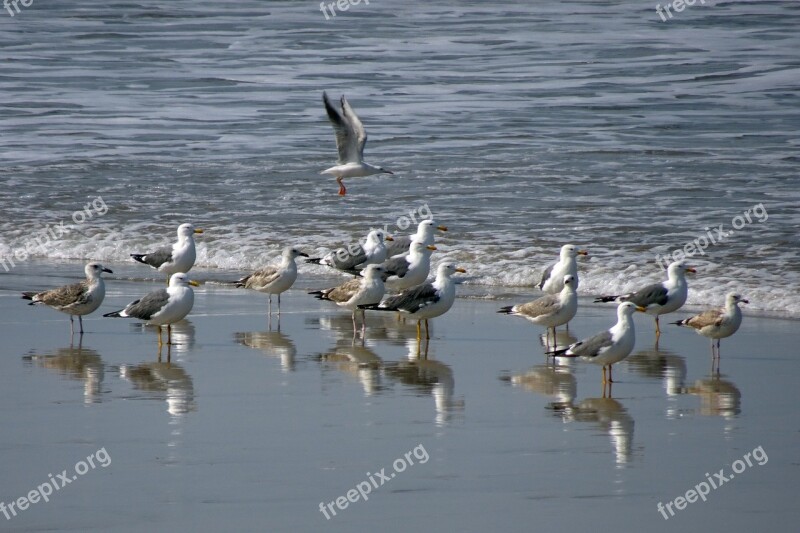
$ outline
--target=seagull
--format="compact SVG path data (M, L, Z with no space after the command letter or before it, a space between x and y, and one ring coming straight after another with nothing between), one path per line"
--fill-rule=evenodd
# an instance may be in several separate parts
M677 261L670 264L667 270L668 278L665 282L648 285L637 291L625 295L603 296L595 299L595 303L617 301L630 301L638 306L645 307L648 314L655 315L656 339L660 338L659 315L675 311L685 304L688 293L688 287L685 277L686 272L697 272L694 268L689 266L683 261Z
M192 224L185 223L179 226L177 231L178 241L170 247L164 247L150 253L140 254L130 254L135 261L146 264L167 275L169 280L169 276L179 272L187 272L193 267L196 257L195 244L193 234L202 234L203 230L194 228Z
M269 315L271 316L272 295L277 293L278 301L278 315L280 315L280 294L292 287L297 278L298 273L295 258L300 256L307 257L309 255L292 247L287 247L283 250L280 264L268 266L236 281L236 287L251 289L269 294Z
M453 305L455 298L455 284L450 276L455 273L466 273L465 269L458 267L452 261L439 264L435 281L423 284L407 289L398 295L389 297L380 305L358 306L363 309L390 311L397 311L407 314L413 319L417 319L417 340L421 340L421 322L425 320L426 339L430 339L428 324L428 319L440 316L448 311Z
M613 383L612 374L612 365L625 359L633 350L635 343L635 337L634 324L631 316L634 311L644 312L645 308L630 302L624 302L619 305L617 312L618 319L616 324L610 329L570 345L567 349L550 351L547 355L573 357L580 357L584 360L601 365L603 370L603 383ZM608 380L606 380L606 367L608 367Z
M123 309L115 312L104 314L103 317L111 317L136 318L149 324L158 326L158 345L162 346L161 326L167 324L168 337L167 344L171 345L171 325L185 318L192 309L194 301L194 293L190 286L199 286L198 282L189 279L187 274L179 272L171 275L167 289L160 289L149 293L143 297L132 302Z
M721 308L708 310L686 319L675 322L673 324L692 328L699 334L711 339L712 358L719 359L720 340L732 335L739 329L742 319L742 313L738 303L750 303L736 292L727 293L725 306ZM716 354L715 351L715 339L716 341Z
M381 230L373 230L367 234L364 244L354 243L345 248L340 248L320 258L312 258L305 260L308 263L325 265L350 274L358 275L363 268L370 264L379 264L387 260L387 248L384 241L394 241L392 237L387 235Z
M397 255L405 254L409 251L411 242L416 241L421 242L426 245L434 245L434 228L444 232L448 231L447 227L442 225L438 225L431 219L420 221L416 233L409 236L399 236L394 238L392 243L387 248L387 257L391 258Z
M388 271L381 265L368 265L364 271L363 278L352 279L337 287L308 292L318 299L331 301L342 307L352 310L354 336L356 332L356 314L361 305L379 304L385 293L384 276ZM362 336L365 331L365 311L361 308L362 322Z
M569 275L573 276L574 280L574 287L576 291L579 284L576 259L578 255L588 255L587 250L578 250L574 245L568 244L561 247L559 261L549 266L544 272L538 286L544 293L557 294L563 289L563 284L564 276Z
M338 153L337 165L324 170L320 174L329 174L335 176L340 188L338 194L342 196L346 195L346 188L342 182L343 178L362 177L383 173L394 174L394 173L381 167L377 167L364 162L363 157L364 148L367 141L367 134L360 120L343 95L341 99L341 113L332 103L325 92L323 92L323 100L329 119L332 123L336 138Z
M22 299L31 300L30 306L40 303L57 310L69 314L71 335L74 335L73 315L79 316L80 335L84 333L82 325L82 316L92 313L99 308L105 298L105 284L101 276L101 272L113 273L111 270L96 262L92 262L85 266L86 279L77 283L63 286L43 292L23 292Z
M389 275L386 281L388 289L395 291L403 290L424 283L430 272L430 263L431 253L437 249L435 246L413 241L408 254L396 256L383 263L386 271Z
M536 324L546 326L548 330L552 329L555 340L557 326L565 324L574 318L578 307L577 293L575 289L577 279L570 274L563 277L563 288L558 295L548 294L528 303L504 307L498 312L522 317Z

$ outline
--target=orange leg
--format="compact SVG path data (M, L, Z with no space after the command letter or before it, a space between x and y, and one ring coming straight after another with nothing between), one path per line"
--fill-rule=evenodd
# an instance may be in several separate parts
M339 190L338 195L342 196L346 195L346 189L342 181L342 177L337 177L336 180L339 185Z

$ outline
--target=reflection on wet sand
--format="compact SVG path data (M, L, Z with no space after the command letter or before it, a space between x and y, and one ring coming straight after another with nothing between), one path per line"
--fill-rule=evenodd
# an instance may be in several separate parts
M615 461L618 466L623 466L629 463L632 457L632 452L634 425L634 421L625 408L619 401L612 398L604 397L600 398L587 398L581 401L576 405L572 403L564 404L555 407L555 413L566 422L575 422L592 423L610 437L614 449Z
M24 361L34 363L39 366L53 370L68 378L83 381L84 387L84 403L91 403L101 402L101 389L104 376L104 366L100 356L96 351L89 348L83 348L80 341L77 346L70 345L69 347L58 349L54 352L37 354L33 353L23 357Z
M548 328L547 333L539 334L540 345L545 348L545 351L565 349L568 347L579 340L567 330L557 331L554 337ZM552 347L555 342L555 348Z
M569 367L558 365L545 364L547 365L536 365L524 373L512 375L510 379L511 384L542 395L553 398L559 403L571 403L577 394L577 380L572 374Z
M704 379L696 380L692 386L686 388L682 393L698 396L700 400L699 414L706 416L720 416L727 419L735 417L741 413L741 392L735 384L713 373L710 377Z
M639 351L628 357L625 361L628 369L644 377L663 380L663 385L668 396L680 395L685 387L687 371L685 358L668 350L655 348Z
M332 368L356 377L362 385L365 395L369 396L385 388L381 385L380 372L382 361L374 351L370 348L368 344L361 341L354 342L349 339L340 339L332 349L325 353L318 356L320 360L327 363L324 368ZM348 316L348 322L352 331L352 322Z
M148 393L145 397L155 399L165 400L168 406L167 411L174 416L180 416L196 409L194 398L194 391L192 379L178 363L158 361L138 364L139 365L121 365L120 370L121 377L131 382L136 390Z
M187 353L195 347L195 328L192 322L188 319L184 319L171 325L171 344L164 344L164 346L171 346L172 351L176 352L176 354L183 354ZM158 334L159 327L142 323L131 323L131 329L140 331L142 334L149 335L149 334L156 335Z
M238 332L234 334L234 339L238 344L262 351L266 355L272 357L277 357L280 359L282 371L287 372L294 370L297 351L296 347L291 338L279 331L266 331L264 332Z
M387 376L404 385L409 386L423 394L431 394L434 398L436 414L435 423L440 426L452 421L453 414L464 410L464 400L454 398L455 384L452 369L447 365L429 357L429 342L425 340L419 342L415 338L405 341L408 348L408 362L402 361L395 364L385 364L385 372Z
M398 320L395 313L382 313L378 312L370 315L367 327L367 338L371 341L385 341L392 345L399 346L405 345L408 336L416 336L416 321ZM338 339L353 339L352 328L352 320L350 314L333 314L305 318L305 324L324 331L335 332Z

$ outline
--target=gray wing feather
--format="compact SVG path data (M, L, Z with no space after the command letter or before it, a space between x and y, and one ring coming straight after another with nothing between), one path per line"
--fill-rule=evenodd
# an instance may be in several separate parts
M431 283L425 283L425 284L409 289L398 295L386 299L382 306L390 309L404 311L413 313L426 306L436 302L441 298L438 293Z
M407 256L398 256L390 259L383 263L383 266L387 272L392 272L399 278L404 277L408 271L410 264L407 259Z
M540 283L538 286L542 290L546 282L550 277L552 273L555 263L548 266L543 273Z
M629 301L639 306L646 307L654 304L663 305L667 303L668 299L668 292L662 283L657 283L645 287L642 289L630 295L624 296L623 301Z
M363 159L363 153L365 145L367 141L367 134L362 123L343 95L341 101L343 112L351 127L353 132L356 136L358 145L357 146L359 160Z
M597 356L601 349L611 346L613 344L611 332L608 330L581 341L570 346L569 351L573 354L578 356L591 358Z
M352 253L344 249L338 250L332 254L331 259L332 266L338 270L349 271L354 269L359 265L367 260L367 255L360 243L357 247L353 247ZM340 254L340 250L344 251ZM344 259L340 259L340 257L344 257Z
M166 289L162 289L149 293L144 297L129 304L124 310L128 316L143 320L149 320L152 316L160 311L167 303L169 299L169 294Z
M341 164L358 161L358 153L355 149L354 138L357 134L349 117L346 116L347 112L343 108L344 114L340 113L332 103L325 92L323 92L323 99L328 117L334 129L339 157L338 163ZM345 102L343 96L341 101Z
M88 299L88 286L86 282L79 282L40 293L35 295L36 301L41 302L48 306L59 309L65 308L86 303Z
M153 252L142 255L142 262L156 268L158 268L164 264L172 261L173 260L171 247L164 247Z

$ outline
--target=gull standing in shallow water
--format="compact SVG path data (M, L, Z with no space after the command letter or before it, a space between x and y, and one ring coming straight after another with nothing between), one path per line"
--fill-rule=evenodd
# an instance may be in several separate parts
M357 276L363 268L370 264L380 264L388 258L387 249L384 241L393 241L392 237L388 236L381 230L373 230L368 233L363 245L359 243L353 243L345 248L340 248L327 254L320 258L311 258L306 260L307 263L324 265Z
M625 295L603 296L595 299L595 303L617 301L623 302L628 301L645 308L647 313L655 316L656 336L656 343L660 336L659 315L675 311L685 304L688 294L688 287L685 277L686 272L697 272L694 268L687 266L684 261L677 261L670 264L667 270L668 278L665 282L648 285L637 291Z
M430 265L431 253L438 248L416 241L412 243L408 254L395 256L382 264L389 275L386 281L387 289L393 291L398 291L412 287L424 283L430 272Z
M74 335L73 315L77 315L79 319L80 335L84 333L82 325L82 316L94 312L102 303L105 296L105 284L101 276L102 272L113 273L110 269L104 267L99 263L93 262L86 265L85 269L86 279L76 283L41 292L23 292L22 299L31 300L30 306L41 303L56 310L69 314L71 335Z
M636 311L644 312L645 308L636 305L630 302L625 302L618 305L617 315L618 319L616 324L610 329L570 345L567 349L551 351L547 354L556 356L579 357L592 363L602 365L603 373L603 383L613 383L612 372L612 365L628 357L635 345L635 336L634 325L631 314ZM606 367L608 367L608 379L606 379Z
M171 325L185 318L192 309L194 301L194 292L190 286L199 286L198 282L189 279L188 275L184 273L176 273L171 276L168 289L160 289L149 293L143 297L132 302L123 309L115 312L104 314L103 317L111 317L136 318L149 324L158 326L158 345L162 346L161 325L167 325L168 337L167 344L171 345Z
M455 273L466 273L465 269L458 267L453 262L444 262L438 266L436 279L430 283L425 283L406 290L398 295L387 298L384 302L379 305L358 306L363 309L390 311L398 311L407 315L411 318L417 320L417 339L421 340L421 321L425 321L426 339L430 339L429 333L428 320L443 315L452 307L455 299L455 284L450 276Z
M385 294L384 275L388 272L380 265L368 265L363 274L363 278L354 278L337 287L308 292L318 299L331 301L342 307L352 310L354 337L357 331L356 322L356 314L360 306L364 306L379 303ZM365 332L365 311L361 308L362 322L362 337Z
M170 247L164 247L150 253L138 254L130 254L135 261L146 264L167 275L169 284L169 277L176 273L189 271L194 265L196 258L195 244L193 234L203 234L203 229L195 229L192 224L185 223L179 226L177 231L178 241Z
M578 307L577 293L575 287L577 280L571 275L565 275L563 281L563 288L558 295L548 294L528 303L504 307L498 312L522 317L536 324L546 326L548 338L551 328L553 332L554 344L553 349L555 350L556 327L565 324L574 318ZM547 348L549 350L549 343Z
M565 276L569 275L574 278L574 289L577 290L579 283L576 259L578 255L588 255L587 250L578 250L574 245L568 244L561 247L559 261L549 266L544 272L538 286L544 293L557 294L563 289L563 281Z
M408 252L413 241L421 242L426 245L434 245L434 228L444 232L448 231L447 227L442 225L438 225L431 219L427 219L419 223L416 233L409 236L398 236L394 237L394 241L387 248L387 257L391 258L397 255L404 254Z
M273 294L277 294L278 302L278 316L281 312L280 294L292 287L297 278L298 273L295 258L300 256L307 257L309 255L292 247L287 247L283 250L280 264L268 266L236 281L236 287L251 289L269 294L269 315L272 315L271 307Z
M719 359L720 340L734 334L740 327L742 320L742 313L738 303L750 303L736 292L727 293L725 306L721 308L708 310L686 319L675 322L673 324L692 328L699 334L711 339L712 360ZM715 350L715 340L716 342L716 353Z
M323 100L328 117L332 124L335 134L338 153L338 160L336 165L321 172L321 174L329 174L335 176L340 188L338 194L342 196L346 195L346 189L342 181L344 178L363 177L381 173L394 174L390 171L364 162L363 157L364 148L367 141L367 134L360 120L343 95L341 99L341 111L337 110L324 91Z

